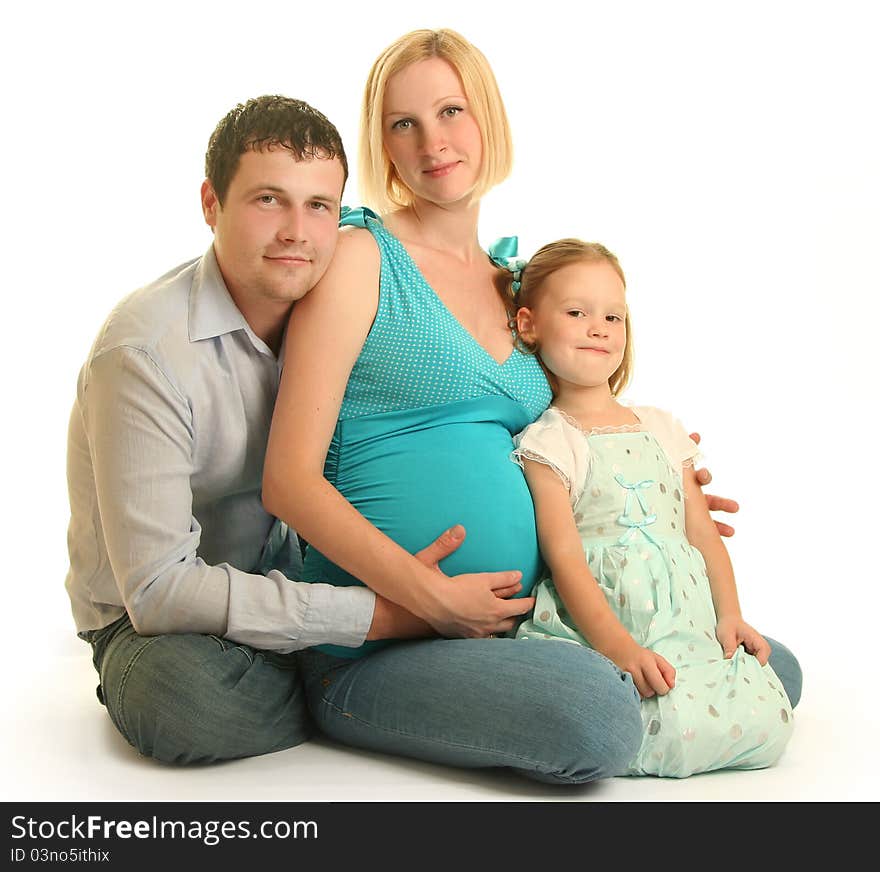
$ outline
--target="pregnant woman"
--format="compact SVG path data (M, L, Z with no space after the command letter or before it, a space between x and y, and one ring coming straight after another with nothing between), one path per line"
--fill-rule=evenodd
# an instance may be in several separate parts
M514 347L509 306L498 289L502 272L478 243L479 198L511 171L509 126L494 77L482 53L456 33L446 30L410 32L385 50L372 67L363 99L359 178L368 202L377 209L348 212L336 255L322 282L294 308L287 334L284 371L272 425L264 477L264 503L308 542L305 580L340 585L365 584L395 605L386 616L399 642L311 649L301 654L312 716L325 733L347 744L464 767L507 767L544 782L579 783L621 773L638 748L641 731L638 696L630 677L591 649L497 638L534 604L528 595L540 571L533 505L522 473L509 459L513 435L539 416L550 402L550 391L537 360ZM464 544L433 571L411 555L458 521L467 529Z
M286 338L284 373L272 425L264 477L264 503L309 541L305 579L339 585L364 583L401 608L390 617L403 641L373 647L310 649L301 655L312 714L322 731L344 743L464 767L507 767L540 780L569 783L608 777L623 769L641 740L638 696L631 681L595 651L485 637L508 630L533 604L527 595L540 568L532 502L522 473L509 459L513 435L541 414L551 396L538 362L514 348L507 308L498 290L500 271L478 243L479 197L509 174L511 163L510 132L494 77L482 53L453 31L416 31L395 42L376 60L367 82L362 116L360 179L368 200L382 217L358 209L345 220L362 226L343 231L332 265L319 285L295 307ZM465 542L442 564L443 572L428 569L411 555L456 521L466 526Z

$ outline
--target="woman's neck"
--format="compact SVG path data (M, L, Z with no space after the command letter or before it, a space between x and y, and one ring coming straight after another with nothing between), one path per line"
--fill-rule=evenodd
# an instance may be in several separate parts
M464 263L470 263L485 258L478 239L479 201L469 204L440 205L417 199L412 205L383 217L387 226L404 242L411 242L429 249L453 256Z

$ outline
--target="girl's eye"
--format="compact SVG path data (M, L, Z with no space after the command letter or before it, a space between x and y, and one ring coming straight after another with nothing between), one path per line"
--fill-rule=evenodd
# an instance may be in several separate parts
M570 310L566 313L570 316L575 318L584 317L584 313L579 310Z
M412 125L412 121L409 119L401 119L393 123L392 128L394 130L405 130L409 129Z
M443 110L443 114L449 117L453 117L463 111L462 107L454 106L449 106Z
M608 315L607 317L606 315L606 320L613 322L620 322L623 320L620 316L616 315Z

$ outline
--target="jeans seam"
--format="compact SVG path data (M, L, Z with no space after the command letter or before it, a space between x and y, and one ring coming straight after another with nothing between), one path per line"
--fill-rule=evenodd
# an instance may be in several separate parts
M297 662L293 659L289 662L282 662L266 655L274 652L256 649L242 643L235 643L213 634L207 636L216 643L223 653L234 650L245 656L251 666L259 660L280 671L295 672L300 668Z
M412 734L399 730L372 723L351 713L346 711L322 695L321 701L324 705L332 709L348 719L363 725L368 728L381 731L386 734L401 736L408 738L414 738ZM509 752L502 752L494 750L490 752L511 760L528 764L537 771L545 773L552 771L554 777L561 781L573 783L581 783L577 779L562 775L554 771L555 767L548 765L543 770L539 768L540 764L536 760ZM459 742L452 742L439 738L433 738L429 740L451 748L457 748L472 751L486 752L491 749L464 744Z
M146 650L155 642L159 640L162 636L157 636L152 638L137 650L137 651L127 664L121 676L119 688L117 694L117 710L120 730L128 742L133 745L135 744L128 730L123 705L123 700L128 678L135 664Z
M244 655L250 665L253 665L254 659L248 647L238 643L233 643L229 645L226 645L224 640L213 634L209 634L210 638L217 643L223 653L231 650L235 650Z

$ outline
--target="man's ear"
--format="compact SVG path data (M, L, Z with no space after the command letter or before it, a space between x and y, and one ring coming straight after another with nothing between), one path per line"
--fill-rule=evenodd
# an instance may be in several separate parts
M518 309L515 317L517 334L528 345L534 345L536 341L533 315L531 310L525 306Z
M206 179L202 184L201 189L201 200L204 218L206 222L213 230L216 226L218 213L221 208L219 201L210 181Z

